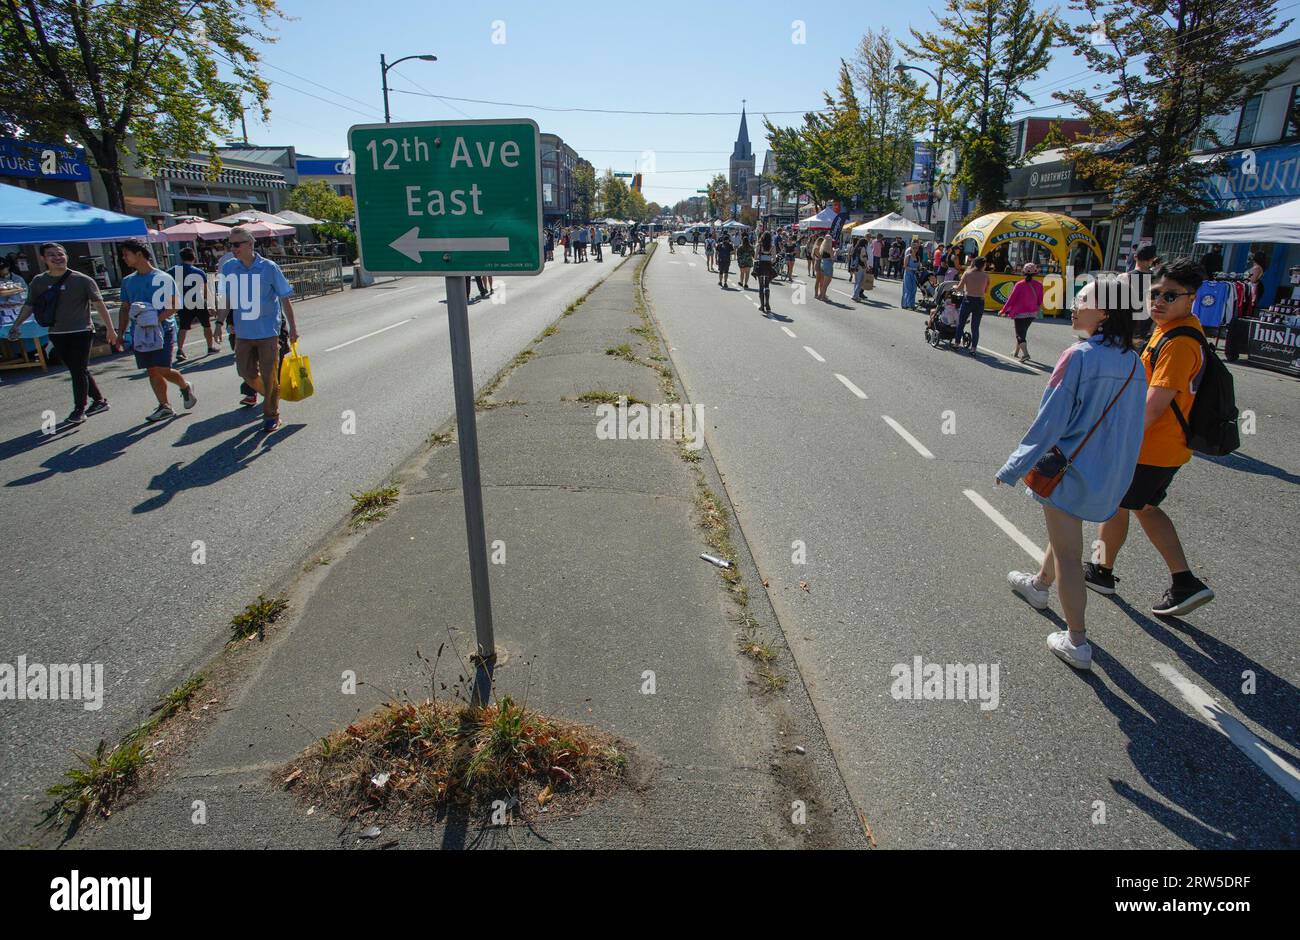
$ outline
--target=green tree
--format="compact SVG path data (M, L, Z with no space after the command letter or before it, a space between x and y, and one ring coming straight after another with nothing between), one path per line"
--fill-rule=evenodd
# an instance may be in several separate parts
M802 130L796 127L778 127L771 123L770 119L764 118L764 129L769 148L773 153L773 169L768 175L775 188L781 195L781 200L796 205L796 201L808 188L803 177L804 170L812 164L809 143Z
M312 180L300 184L289 191L285 199L285 208L326 222L343 223L355 215L354 203L350 197L338 195L326 182L319 180Z
M597 188L594 168L590 162L580 159L576 165L571 178L572 186L571 206L570 211L573 221L585 221L593 218Z
M861 38L852 66L861 93L865 142L862 169L862 191L865 203L879 215L901 208L895 192L896 184L909 174L913 159L913 142L920 133L933 138L933 120L926 122L927 105L943 106L924 98L923 90L906 72L900 72L896 46L887 30L876 32L869 30Z
M607 169L599 182L599 212L605 217L624 219L628 217L628 198L629 190L623 179L614 175L612 169Z
M72 137L83 143L107 190L110 209L123 211L122 152L128 138L143 166L155 169L166 155L206 151L216 174L221 166L215 148L240 116L246 94L266 119L270 85L260 76L257 43L274 41L268 26L280 13L273 0L0 0L0 59L5 63L0 92L0 122L8 132L51 141Z
M1009 129L1016 105L1031 100L1024 87L1044 70L1050 61L1052 44L1064 31L1055 8L1036 12L1032 0L945 0L945 13L936 16L937 30L924 32L911 28L912 44L901 44L906 54L931 66L945 77L943 111L948 123L942 136L954 146L957 156L956 184L964 184L977 201L979 213L1000 209L1012 162L1009 145Z
M1055 98L1073 105L1089 120L1091 133L1073 143L1066 152L1080 171L1114 196L1115 216L1127 219L1143 213L1142 236L1153 238L1161 212L1201 211L1211 208L1203 184L1220 166L1217 161L1192 162L1190 156L1199 143L1211 148L1234 143L1223 139L1212 118L1232 113L1288 66L1290 61L1247 73L1236 65L1291 24L1290 19L1279 24L1274 0L1122 0L1075 0L1071 7L1089 14L1093 24L1076 28L1071 37L1076 52L1102 80L1097 90L1081 89L1056 93Z
M736 200L736 196L726 176L717 173L710 182L708 188L709 209L713 217L726 221L731 217L732 207Z

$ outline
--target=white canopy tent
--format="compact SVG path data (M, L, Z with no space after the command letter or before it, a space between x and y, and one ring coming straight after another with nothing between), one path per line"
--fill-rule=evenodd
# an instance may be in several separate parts
M1196 242L1207 244L1242 242L1281 243L1300 243L1300 199L1228 219L1199 223Z
M750 227L744 223L733 219L722 224L721 228L728 230L744 230L748 231Z
M877 219L857 225L852 229L851 234L856 237L861 237L868 234L878 234L891 237L909 237L915 236L933 238L935 233L930 229L908 220L898 213L891 213Z
M833 227L837 214L832 206L828 205L814 216L801 220L798 224L798 229L803 232L812 229L821 230L828 230Z

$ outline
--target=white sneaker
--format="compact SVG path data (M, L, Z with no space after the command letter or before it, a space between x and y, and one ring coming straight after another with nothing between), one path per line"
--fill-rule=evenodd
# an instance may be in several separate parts
M1061 630L1049 635L1046 643L1055 655L1072 667L1084 671L1090 671L1092 658L1092 648L1089 642L1085 640L1081 645L1075 646L1070 639L1068 630Z
M1020 596L1033 607L1040 610L1048 608L1049 603L1049 590L1037 588L1034 582L1036 574L1017 571L1010 571L1007 577L1008 582L1013 592Z

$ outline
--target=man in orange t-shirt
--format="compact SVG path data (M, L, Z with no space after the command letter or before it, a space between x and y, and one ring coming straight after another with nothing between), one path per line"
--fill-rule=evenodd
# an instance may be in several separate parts
M1085 582L1090 589L1106 595L1115 594L1114 562L1128 534L1130 512L1136 512L1140 525L1169 568L1172 583L1160 600L1150 608L1155 615L1180 617L1214 599L1214 592L1192 573L1171 518L1159 507L1178 469L1191 459L1192 453L1173 406L1187 419L1204 371L1203 343L1193 336L1179 336L1166 343L1153 367L1152 356L1162 337L1176 328L1191 327L1203 335L1203 329L1193 310L1194 299L1205 276L1199 265L1187 259L1179 259L1160 270L1150 290L1150 310L1154 329L1142 355L1148 382L1144 437L1132 481L1116 515L1100 526L1102 562L1085 564Z

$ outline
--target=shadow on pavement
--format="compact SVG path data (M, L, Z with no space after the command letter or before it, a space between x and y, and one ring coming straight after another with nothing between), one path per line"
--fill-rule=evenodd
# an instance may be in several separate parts
M217 414L199 421L189 422L181 436L172 446L183 447L201 442L217 434L237 428L256 420L262 420L262 412L260 407L249 406Z
M1079 680L1089 684L1103 705L1117 717L1119 730L1128 737L1127 753L1146 783L1172 805L1153 800L1122 780L1110 780L1117 795L1196 848L1291 847L1287 821L1295 817L1278 809L1289 805L1291 799L1214 728L1190 716L1147 687L1117 661L1094 643L1094 667L1101 666L1107 678L1137 705L1131 705L1095 673L1079 673ZM1241 787L1242 777L1253 779L1259 786Z
M1228 469L1249 473L1273 477L1287 483L1294 484L1300 483L1300 476L1277 466L1237 452L1226 456L1218 457L1207 456L1194 451L1193 456Z
M212 485L248 467L252 462L292 435L303 429L305 424L287 425L270 435L263 435L259 422L218 443L188 464L176 461L151 479L147 489L157 493L131 509L133 514L143 514L166 506L177 494L183 491Z
M1225 643L1178 618L1168 618L1166 623L1147 616L1115 595L1115 605L1150 637L1166 646L1190 669L1216 689L1245 715L1293 747L1300 748L1300 731L1297 727L1296 703L1300 701L1300 688ZM1243 694L1244 673L1253 673L1256 692ZM1166 625L1174 625L1194 642L1194 647Z
M163 428L169 422L162 422L155 424L142 424L127 431L117 433L85 445L76 445L51 457L42 463L45 470L8 482L9 487L29 485L41 482L59 473L68 473L100 466L123 455L129 446ZM56 435L55 439L62 440L65 438ZM38 434L25 437L42 436Z

